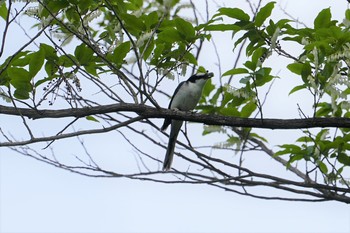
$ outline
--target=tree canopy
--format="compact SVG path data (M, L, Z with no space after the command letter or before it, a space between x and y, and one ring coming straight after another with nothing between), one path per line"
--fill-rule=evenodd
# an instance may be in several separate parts
M20 130L13 131L2 119L0 127L0 147L5 147L48 164L86 176L126 178L168 183L194 183L205 184L243 195L266 199L310 201L336 201L350 203L350 128L348 95L350 91L349 71L350 67L350 10L344 10L343 21L334 19L330 8L322 9L309 27L285 12L285 18L277 19L272 16L277 3L270 1L247 2L252 12L233 7L219 7L217 13L210 15L207 1L200 4L194 1L164 0L149 1L145 0L62 0L12 1L0 1L1 30L0 65L0 115L15 118ZM177 83L172 80L182 80L194 73L208 70L216 75L207 83L195 113L164 109ZM170 172L160 170L168 134L160 132L160 119L165 117L203 123L204 127L198 124L187 124L178 140L174 165ZM94 147L99 147L97 135L109 133L123 139L115 142L120 150L100 148L98 153L91 154L81 137L96 137ZM84 153L70 158L54 154L57 145L69 147L70 143L80 143ZM297 105L289 105L285 101L274 107L275 112L269 110L269 94L276 90L282 98L303 97ZM137 155L128 167L108 165L102 153L119 159ZM279 167L289 172L281 174L268 167L257 167L263 153L271 161L270 167ZM273 144L277 129L295 133L295 139L279 138L283 143ZM26 42L12 46L12 29L21 32ZM256 188L262 186L281 191L271 194L260 194ZM291 109L296 114L289 118L281 118L277 112ZM289 89L279 91L276 82L285 82ZM230 37L227 44L215 43L222 36ZM134 153L123 154L121 147L132 147ZM279 63L285 64L281 73ZM225 58L229 66L222 64ZM224 48L225 53L220 53L220 48Z

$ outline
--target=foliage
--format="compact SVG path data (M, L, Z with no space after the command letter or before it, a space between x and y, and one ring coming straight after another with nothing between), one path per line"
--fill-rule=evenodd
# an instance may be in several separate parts
M202 66L200 53L203 44L207 44L219 33L231 34L233 52L244 50L245 60L241 65L232 61L232 67L222 74L222 80L228 80L225 84L209 81L203 90L203 96L197 109L204 114L214 114L242 118L259 118L264 121L264 102L262 91L271 87L277 73L267 61L274 56L281 56L290 61L286 68L300 80L301 84L289 89L289 95L296 95L303 91L309 92L312 100L313 117L348 117L350 105L346 98L350 92L350 83L348 77L350 62L350 10L345 10L345 17L342 22L332 19L331 8L323 9L315 19L313 27L301 27L290 19L274 20L271 16L275 7L275 2L268 2L261 7L257 7L254 17L240 8L222 7L212 17L200 23L196 14L191 20L182 15L188 9L194 9L194 5L183 3L178 0L158 1L136 0L125 1L119 0L59 0L55 1L39 0L34 7L30 2L14 3L0 2L1 23L6 25L0 53L1 58L0 73L0 96L11 103L16 110L18 105L39 111L42 105L57 110L61 104L70 108L85 107L91 108L112 102L122 103L146 104L159 108L157 98L164 95L161 84L166 78L174 79L179 74L187 76L199 69L214 69ZM303 128L303 136L299 137L294 144L282 144L277 152L267 149L265 136L249 128L235 128L224 126L205 126L203 135L209 136L215 134L226 137L224 141L213 146L223 149L232 148L240 152L259 150L263 151L302 179L301 188L316 188L309 185L324 185L315 193L304 193L317 198L316 200L335 199L349 203L350 197L345 195L343 200L339 196L349 189L348 180L344 177L350 166L350 136L348 128L311 130ZM249 184L249 180L237 178L244 174L249 178L272 179L245 169L241 159L239 166L229 160L213 159L188 145L180 144L199 157L198 162L179 156L216 174L214 178L206 175L200 178L207 180L215 179L224 188L227 184L218 178L231 179L244 187ZM34 33L26 44L7 57L3 56L8 40L6 32L18 17L35 19ZM127 126L130 131L136 132L155 144L160 144L137 127L131 127L130 123L141 122L141 118L123 113L114 116L109 112L101 112L86 117L90 124L118 124L109 129L103 125L99 132L104 132ZM105 99L101 102L90 97L84 89L89 89L91 84L96 93L103 93ZM26 123L25 125L32 139L20 145L51 140L35 138ZM87 165L91 170L118 177L117 173L110 173L97 166ZM277 177L264 184L258 182L253 185L264 185L276 188L273 183L281 182ZM301 51L291 53L286 51L287 45L296 45ZM195 180L200 179L198 174L187 173L183 176ZM225 165L238 172L220 171L220 165ZM7 141L1 145L18 146L4 134ZM298 170L298 161L308 165L305 171ZM55 141L71 125L73 121L50 141ZM311 179L311 174L321 174L323 178ZM158 129L151 121L142 119L150 126ZM55 164L60 163L54 158L48 163ZM19 4L19 10L15 10L14 4ZM133 145L129 137L124 138ZM141 155L146 152L137 149ZM67 165L66 169L76 171ZM342 193L337 188L343 186ZM291 188L290 192L300 192ZM115 79L112 85L110 76ZM282 184L278 189L285 189Z
M204 27L211 31L227 31L233 34L243 31L243 36L239 36L235 43L235 47L247 39L249 43L246 47L246 54L249 60L244 63L244 68L234 68L225 72L222 76L245 74L240 80L243 85L244 93L251 93L252 98L244 98L240 101L225 88L223 92L226 98L222 101L223 105L214 109L221 114L236 112L236 116L249 117L258 106L261 111L257 97L256 88L267 84L273 80L271 73L272 67L264 67L264 62L274 53L290 58L292 62L286 67L292 72L300 77L303 83L293 88L290 94L303 90L309 91L313 97L314 117L348 117L349 108L347 98L349 92L350 83L348 79L348 73L350 61L348 54L350 42L349 28L350 24L350 10L346 10L344 21L340 23L332 18L330 8L322 10L314 20L314 28L294 28L290 20L284 19L274 22L272 19L268 20L274 6L274 2L269 2L257 12L255 20L251 21L249 15L237 8L221 8L217 14ZM298 139L295 144L287 144L279 146L283 149L274 155L279 156L286 154L290 156L287 166L291 166L293 162L303 160L311 163L324 175L327 182L344 181L341 175L343 168L349 165L348 149L350 145L348 141L349 134L347 129L339 129L333 137L325 137L330 129L323 129L314 136L308 130L304 131L305 135ZM303 47L299 55L292 55L287 53L281 48L280 41L294 42ZM223 20L223 16L236 20L233 24L222 24L214 23ZM341 166L335 166L338 161ZM238 106L243 108L241 110L237 109ZM224 106L229 107L227 111Z

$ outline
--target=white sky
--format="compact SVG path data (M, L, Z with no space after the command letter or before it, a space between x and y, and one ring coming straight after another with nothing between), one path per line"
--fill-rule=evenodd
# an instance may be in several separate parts
M241 196L203 185L168 185L122 179L107 179L82 177L38 162L32 159L21 156L5 148L0 148L0 232L143 232L350 232L350 207L336 202L316 203L265 201ZM331 7L333 18L341 20L347 7L346 0L290 0L278 1L273 17L279 18L285 17L277 11L280 3L287 11L308 25L312 25L313 19L322 8ZM116 163L118 167L129 167L129 160L112 157L117 152L124 155L120 157L134 157L135 153L130 147L120 148L116 142L122 140L119 134L109 133L105 135L91 136L84 139L91 153L101 154L107 163ZM295 102L307 107L308 103L303 101L304 96L294 95L287 99L279 97L288 93L291 87L291 82L276 81L275 91L270 94L267 114L271 117L288 117L297 113ZM79 152L78 142L74 139L56 143L57 153L67 157ZM291 132L265 131L270 137L273 144L283 143ZM14 118L0 115L0 124L13 125L12 133L18 132ZM228 50L225 43L227 39L223 34L215 38L219 46L220 53L224 53ZM257 167L267 164L271 166L275 165L268 157L264 156L253 161L270 160L266 163L256 163ZM41 123L33 122L43 133L46 127L56 127L53 125L40 125ZM223 59L223 71L231 68L228 59ZM225 1L226 6L233 6L246 1ZM26 38L16 37L10 44L15 49L18 41ZM209 68L213 61L209 60L201 62ZM169 82L170 93L177 85ZM165 151L159 150L161 159ZM175 158L174 164L181 163ZM261 188L262 193L267 189ZM214 12L214 6L210 9Z

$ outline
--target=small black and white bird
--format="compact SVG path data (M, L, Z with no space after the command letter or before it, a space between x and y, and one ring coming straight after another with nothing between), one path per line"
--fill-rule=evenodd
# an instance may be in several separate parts
M206 72L207 73L198 73L193 75L186 81L180 83L176 89L169 104L168 109L174 109L184 111L189 111L194 109L198 103L201 97L204 85L208 79L214 76L210 71L210 73ZM166 117L161 128L162 131L166 130L171 123L171 129L169 138L168 145L163 166L163 170L166 171L170 169L172 163L176 141L180 130L183 123L183 121L179 120L172 120Z

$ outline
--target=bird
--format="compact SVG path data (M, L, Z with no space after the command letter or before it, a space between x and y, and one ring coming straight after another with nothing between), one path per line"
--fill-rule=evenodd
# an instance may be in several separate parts
M207 72L205 73L200 73L194 74L187 80L180 83L175 90L168 107L168 109L171 109L183 111L190 111L194 109L200 100L205 83L212 77L215 75L211 72ZM160 131L165 131L170 124L171 127L167 149L163 165L163 171L167 171L170 170L173 159L174 151L178 135L184 121L178 120L173 120L169 118L165 118L162 126Z

